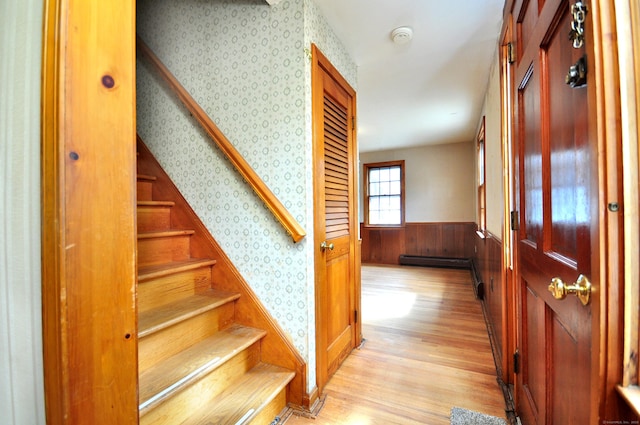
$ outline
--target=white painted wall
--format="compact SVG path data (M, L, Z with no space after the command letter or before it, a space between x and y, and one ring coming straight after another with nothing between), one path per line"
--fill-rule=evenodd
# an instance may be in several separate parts
M6 425L45 424L42 346L41 304L40 237L40 96L41 52L43 4L42 0L0 1L0 227L0 325L0 423Z
M405 160L405 222L474 222L476 217L475 208L475 145L472 141L464 143L445 144L385 151L365 152L360 154L360 175L362 175L363 164L388 161ZM359 197L360 205L363 201L363 191L361 186ZM360 221L363 222L363 208L360 208Z

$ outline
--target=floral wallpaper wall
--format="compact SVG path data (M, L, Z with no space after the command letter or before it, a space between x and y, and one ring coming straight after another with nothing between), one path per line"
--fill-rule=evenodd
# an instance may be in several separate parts
M209 115L247 161L307 232L307 236L295 245L289 236L175 97L168 90L143 59L137 61L137 96L138 132L253 290L289 336L308 364L308 391L315 387L315 327L313 239L313 186L311 116L311 66L307 53L313 41L355 88L356 67L311 0L284 0L274 7L260 0L138 0L138 33Z

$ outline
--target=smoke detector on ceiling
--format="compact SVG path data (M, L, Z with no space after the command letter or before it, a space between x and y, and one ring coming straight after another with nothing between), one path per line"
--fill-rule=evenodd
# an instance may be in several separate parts
M391 32L391 39L397 44L405 44L409 42L412 38L413 32L410 27L398 27Z

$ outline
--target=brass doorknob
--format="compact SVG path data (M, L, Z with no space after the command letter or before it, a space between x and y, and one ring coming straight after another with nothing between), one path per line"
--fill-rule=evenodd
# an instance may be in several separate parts
M575 283L568 285L566 284L558 277L553 278L549 284L548 289L552 294L555 299L562 300L569 294L576 294L582 303L585 306L589 303L591 291L591 284L587 277L583 275L580 275Z
M325 242L324 240L320 245L320 249L323 251L327 249L332 250L334 249L334 244L332 243L327 244L326 240Z

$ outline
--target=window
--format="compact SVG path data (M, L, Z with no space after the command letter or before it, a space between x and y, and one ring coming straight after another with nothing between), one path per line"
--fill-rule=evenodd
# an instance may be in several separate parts
M478 173L477 178L477 206L478 232L484 234L486 227L486 199L485 176L485 119L483 116L477 138L477 169Z
M364 186L365 184L364 215L365 225L374 226L400 226L404 225L404 160L388 162L364 164Z

